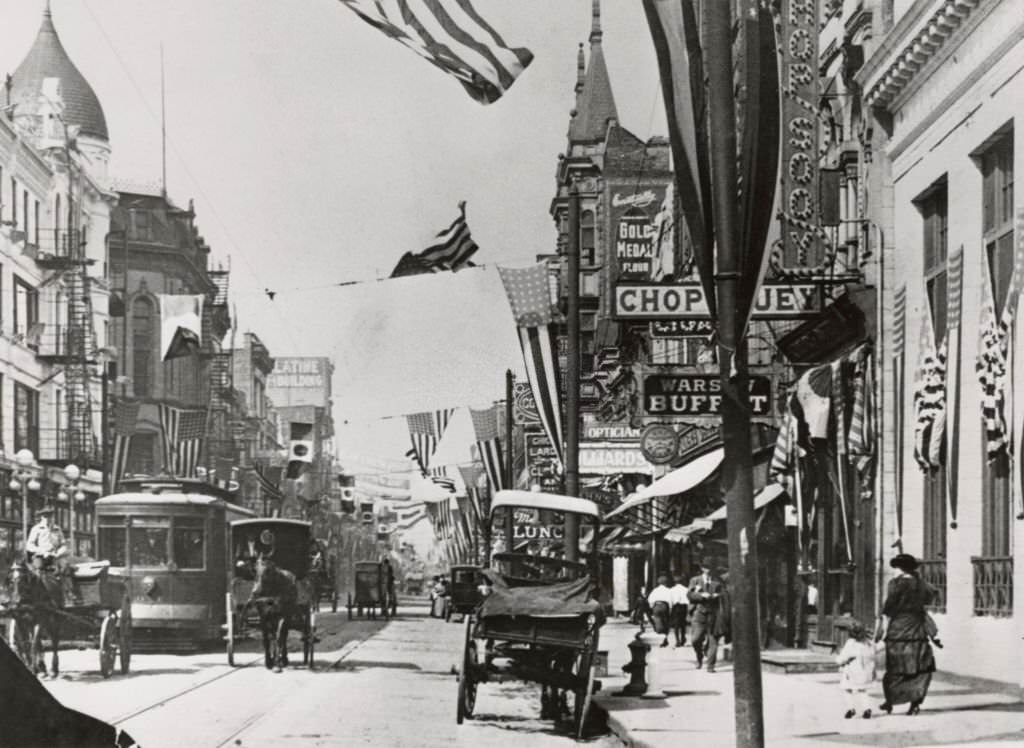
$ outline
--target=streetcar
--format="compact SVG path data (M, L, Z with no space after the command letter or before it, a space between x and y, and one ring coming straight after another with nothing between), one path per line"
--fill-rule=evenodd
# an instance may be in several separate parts
M99 557L110 561L109 576L125 581L131 599L130 616L135 650L190 651L222 637L225 620L224 602L231 568L229 523L236 520L256 517L256 513L232 502L236 495L200 480L139 478L121 481L121 491L95 501Z

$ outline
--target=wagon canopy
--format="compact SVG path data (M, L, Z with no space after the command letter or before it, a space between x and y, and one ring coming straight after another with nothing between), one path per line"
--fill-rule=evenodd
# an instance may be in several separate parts
M271 558L278 566L291 572L299 578L305 577L309 570L311 542L313 539L311 523L303 521L277 518L259 518L235 521L231 523L232 544L235 559L251 560L262 554Z

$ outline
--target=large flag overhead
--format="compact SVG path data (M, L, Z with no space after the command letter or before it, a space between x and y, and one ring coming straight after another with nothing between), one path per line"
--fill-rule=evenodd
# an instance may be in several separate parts
M493 491L504 489L506 481L504 461L501 447L496 406L482 411L470 410L476 437L478 450Z
M206 428L206 410L184 410L162 403L157 405L164 447L164 469L174 477L195 478Z
M694 249L698 271L712 317L716 317L714 284L713 227L703 62L699 36L699 26L693 3L686 0L642 0L655 47L663 96L665 103L675 176L683 222Z
M465 211L466 201L460 201L459 206L460 213L448 227L437 234L433 243L419 253L405 253L400 259L391 275L392 278L410 275L448 271L456 271L473 265L469 260L479 248L472 238L466 219Z
M548 268L543 262L526 268L498 268L518 327L524 364L543 427L554 449L559 463L563 465L562 415L560 399L559 368L554 331L555 311L551 297Z
M457 80L474 99L485 104L494 102L501 97L534 58L529 49L509 47L498 33L478 14L469 0L340 0L365 21L386 35L406 46Z
M131 439L137 425L140 403L118 398L113 404L113 450L109 481L110 489L112 493L117 491L119 482L126 472Z
M412 447L406 454L417 462L422 472L426 473L430 466L430 459L436 447L438 437L434 429L434 423L429 412L406 415Z
M164 361L174 358L187 356L199 350L201 344L203 304L205 299L204 295L170 295L160 294L159 298L161 321L161 357Z

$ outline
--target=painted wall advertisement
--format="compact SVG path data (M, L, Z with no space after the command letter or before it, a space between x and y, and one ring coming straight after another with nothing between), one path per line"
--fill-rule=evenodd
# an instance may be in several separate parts
M630 185L610 187L611 238L614 245L614 253L619 278L650 280L654 259L654 220L665 198L665 185L643 186Z
M644 377L643 384L644 414L654 416L677 415L688 416L717 416L721 403L721 383L717 374L653 374ZM771 379L762 375L750 375L749 397L752 415L769 415L771 411Z

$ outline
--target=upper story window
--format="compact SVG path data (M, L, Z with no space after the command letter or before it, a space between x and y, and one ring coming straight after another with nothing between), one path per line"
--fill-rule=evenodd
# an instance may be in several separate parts
M1013 216L1014 194L1013 152L1014 148L1013 130L1001 136L981 154L980 163L982 174L983 222L983 239L992 275L992 285L997 314L1001 312L1009 287L1013 266Z
M38 454L39 420L39 393L35 390L16 382L14 388L15 407L14 412L14 451L26 448Z
M152 232L149 212L141 211L130 211L130 229L132 238L145 241L149 241L152 237Z
M19 222L17 198L17 184L15 179L11 176L10 183L10 187L11 219L14 230L19 228Z
M133 363L132 376L135 396L148 396L152 394L153 381L152 383L155 337L154 331L155 325L155 316L153 304L148 298L140 297L133 302L131 319L132 327Z
M923 239L923 270L927 294L937 343L945 337L947 326L947 268L948 246L948 190L945 176L937 182L916 202L922 217Z
M14 308L13 312L14 332L23 336L27 336L32 327L38 322L39 315L38 292L32 285L15 275L14 280Z
M580 225L580 264L584 266L596 264L596 234L595 215L593 211L588 210L581 212Z

